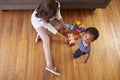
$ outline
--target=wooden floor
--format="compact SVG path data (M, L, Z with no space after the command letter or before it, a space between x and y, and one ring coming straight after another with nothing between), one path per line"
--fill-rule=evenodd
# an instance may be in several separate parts
M58 36L51 35L51 54L53 58L54 62L55 65L62 75L60 76L56 76L45 70L46 63L45 62L44 54L42 46L42 40L35 44L35 39L36 33L34 29L32 27L30 19L32 12L33 11L8 11L4 12L0 11L0 80L120 80L120 9L119 0L112 0L110 4L108 5L106 9L96 9L95 11L87 10L62 10L62 15L65 22L66 23L72 23L78 20L87 25L87 27L92 26L94 26L98 28L100 32L100 37L96 41L92 43L92 48L91 55L87 64L84 64L80 62L83 60L84 56L79 57L81 58L76 59L72 59L71 55L77 48L78 39L77 41L76 39L76 45L72 47L70 47L65 43L63 39Z

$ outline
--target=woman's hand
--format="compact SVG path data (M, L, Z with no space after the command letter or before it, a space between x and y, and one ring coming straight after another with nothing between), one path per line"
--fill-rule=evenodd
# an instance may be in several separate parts
M72 33L72 31L66 28L63 29L62 28L60 32L65 36L67 36L68 33Z
M65 42L68 43L68 37L66 36L64 36Z
M72 32L70 29L66 28L64 30L67 34Z

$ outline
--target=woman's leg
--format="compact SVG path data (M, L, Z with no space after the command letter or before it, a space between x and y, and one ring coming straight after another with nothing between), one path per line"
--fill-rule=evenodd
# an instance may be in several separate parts
M52 59L50 52L50 40L48 32L48 30L43 27L42 27L40 28L39 28L36 30L41 39L42 39L44 52L45 54L46 63L48 68L53 68L53 64Z
M53 74L60 75L60 73L56 71L55 67L54 69L52 58L50 52L50 40L48 30L43 27L40 28L36 30L38 34L41 38L43 42L43 47L45 55L46 63L47 64L45 69L53 73Z

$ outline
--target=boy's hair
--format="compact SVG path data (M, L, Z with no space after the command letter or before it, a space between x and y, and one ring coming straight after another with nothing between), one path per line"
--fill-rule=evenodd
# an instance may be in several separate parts
M94 34L94 40L96 40L99 36L99 31L94 27L90 27L86 29L85 32L86 34L88 32L92 34L93 36Z
M36 12L36 17L43 19L47 22L49 22L49 18L51 18L55 16L58 9L58 3L54 0L41 0L40 4L36 10L37 14Z

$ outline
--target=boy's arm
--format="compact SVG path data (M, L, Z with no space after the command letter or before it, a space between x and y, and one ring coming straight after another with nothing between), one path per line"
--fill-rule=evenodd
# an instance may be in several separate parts
M83 63L87 63L88 59L90 56L90 52L88 53L86 53Z

